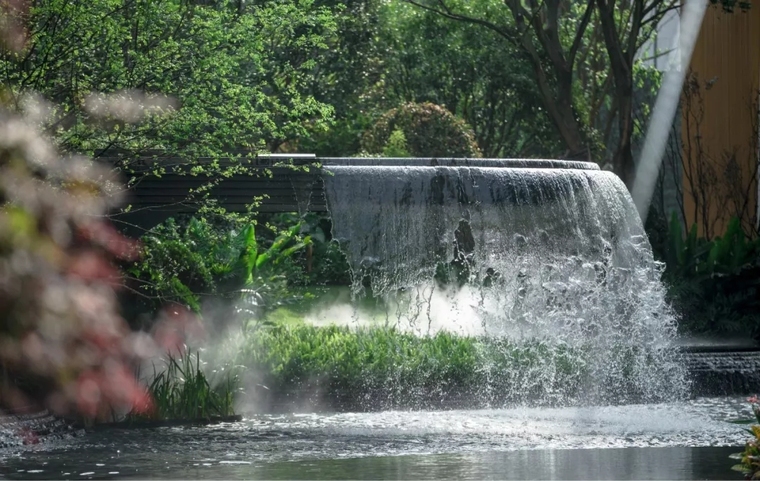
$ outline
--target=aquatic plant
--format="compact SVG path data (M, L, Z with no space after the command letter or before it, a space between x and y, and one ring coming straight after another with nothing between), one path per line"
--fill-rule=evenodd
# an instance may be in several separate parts
M153 364L152 380L147 389L152 398L154 409L148 413L134 412L127 417L131 420L149 419L154 420L210 420L229 417L235 415L235 399L239 389L239 380L237 370L228 364L214 371L215 376L210 379L202 368L199 351L192 352L186 350L180 354L166 356L163 369L159 370Z
M390 327L354 328L338 326L318 327L290 322L286 325L279 324L262 326L249 332L236 362L245 366L249 377L247 384L259 386L249 392L261 409L286 409L307 406L311 409L346 410L362 410L420 408L489 407L519 404L562 405L590 400L612 402L620 402L636 396L632 368L625 363L635 356L622 348L614 357L621 366L617 378L606 379L606 389L590 388L595 372L592 363L594 353L586 346L573 347L565 344L553 344L539 340L514 341L504 338L463 336L444 331L423 337Z
M668 287L668 296L682 317L679 328L683 331L698 334L740 334L757 338L760 334L760 325L757 276L760 271L760 240L751 238L744 233L739 219L735 217L731 219L724 234L711 240L698 236L696 223L685 236L680 221L674 212L671 220L662 256L666 266L664 278Z

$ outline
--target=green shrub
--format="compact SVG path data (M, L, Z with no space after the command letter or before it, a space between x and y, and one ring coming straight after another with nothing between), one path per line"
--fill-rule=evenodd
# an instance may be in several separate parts
M295 213L287 213L275 214L268 220L267 225L274 231L281 231L299 222L301 226L301 234L310 237L310 243L307 248L296 253L293 258L295 268L287 272L289 286L308 286L313 287L329 285L342 285L347 286L351 284L351 273L347 260L337 241L333 240L331 236L332 223L329 214L310 212L302 215Z
M297 252L311 243L310 236L300 237L301 223L295 223L282 230L269 244L258 238L253 221L240 225L213 223L204 218L192 218L182 226L172 218L142 236L143 252L142 259L130 268L130 274L142 281L141 289L163 302L168 301L184 304L197 312L201 312L201 301L207 298L218 298L230 301L242 297L248 299L257 312L275 308L280 301L288 296L286 273L288 260Z
M687 333L720 335L731 334L741 334L756 337L760 334L760 281L760 239L750 239L742 231L739 220L735 218L731 220L724 235L711 240L697 237L696 225L692 227L687 235L683 234L680 222L675 214L671 218L664 257L666 267L664 278L668 287L668 297L681 316L680 328Z
M740 464L734 465L732 469L743 473L747 479L760 479L760 425L753 425L747 430L752 437L746 444L742 453L731 454L731 458L740 460ZM753 396L747 400L750 402L756 422L760 424L760 401L757 396Z
M757 264L760 253L760 239L749 239L742 230L740 220L735 217L731 219L724 235L711 240L697 237L697 225L693 224L687 236L683 236L680 222L674 212L669 227L667 248L665 261L671 275L688 277L738 274L744 269L753 267Z
M411 157L411 154L409 153L405 134L402 129L396 129L391 134L384 148L382 153L384 157L396 158L407 157Z
M467 124L442 107L429 103L407 103L386 113L363 135L361 144L363 150L370 154L383 155L399 152L400 135L395 132L402 132L406 145L402 152L417 157L480 157L481 153L475 141L473 132Z

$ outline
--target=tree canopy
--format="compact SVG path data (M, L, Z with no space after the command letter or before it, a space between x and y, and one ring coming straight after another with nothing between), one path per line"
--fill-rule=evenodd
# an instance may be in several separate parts
M38 92L55 105L47 126L63 149L97 156L152 151L191 158L200 156L213 157L233 150L256 151L260 149L275 150L284 143L326 127L334 108L313 96L313 83L330 49L329 40L336 35L337 23L331 10L310 0L260 2L249 5L238 1L192 2L181 0L105 0L79 1L43 0L35 3L28 13L29 43L24 52L6 56L0 65L3 79L20 107L26 91ZM152 115L137 127L118 122L93 124L87 106L90 92L122 92L125 99L139 99L144 104L154 92L172 96L177 104L160 110L171 115Z
M629 186L633 179L634 167L632 139L634 133L633 110L634 65L641 45L651 37L657 24L666 12L679 6L674 0L634 0L622 3L606 0L590 0L579 2L564 2L557 0L522 2L518 0L481 0L464 2L459 0L404 0L409 3L452 21L462 22L476 28L497 34L508 45L519 50L528 61L542 106L567 148L565 157L591 160L592 152L590 138L597 119L583 117L579 114L584 94L578 87L578 69L585 75L596 73L605 77L601 102L607 103L614 114L618 130L612 158L612 167ZM588 62L589 56L601 44L607 55L595 57L599 64Z

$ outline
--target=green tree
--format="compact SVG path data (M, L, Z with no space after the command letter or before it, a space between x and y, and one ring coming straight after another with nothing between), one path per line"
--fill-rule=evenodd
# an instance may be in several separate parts
M371 95L384 73L384 61L388 55L380 39L385 0L316 0L316 4L329 10L333 13L337 27L336 32L328 41L329 51L325 53L318 65L311 92L315 99L333 107L334 115L328 129L318 131L314 130L297 145L299 151L316 153L321 156L348 156L356 154L360 149L360 136L382 112L392 107Z
M556 0L522 2L518 0L479 0L467 2L459 0L404 0L409 3L453 21L457 21L495 33L508 45L518 48L530 62L533 79L537 86L544 110L567 147L566 157L590 159L592 147L591 134L597 119L583 117L578 106L584 94L576 80L579 71L594 75L598 73L606 77L598 94L614 113L618 132L613 148L612 166L615 172L630 186L633 180L634 168L632 141L634 130L634 68L637 54L642 44L651 37L658 22L666 12L678 6L674 0L632 0L623 4L608 0L587 0L575 2L564 2ZM591 55L602 44L605 55ZM590 108L587 112L600 113L600 106Z
M333 109L309 92L323 55L329 53L328 39L335 35L337 25L329 8L316 6L314 0L272 1L250 5L238 1L190 2L179 0L39 0L28 13L30 41L25 51L6 57L0 64L0 74L19 105L28 91L37 91L57 105L47 126L64 150L103 156L120 155L125 158L150 151L189 159L224 156L235 150L255 152L261 149L276 150L287 141L326 127ZM90 122L92 111L100 103L89 95L93 90L107 93L122 92L124 99L140 99L144 105L155 91L175 97L177 104L172 115L152 116L137 127L114 121L104 126Z
M541 99L533 78L530 65L520 49L503 41L496 32L475 28L461 22L453 22L437 14L414 7L404 2L388 2L382 12L379 40L383 53L382 61L383 75L375 96L384 100L387 109L408 102L422 103L429 102L442 106L463 119L472 127L477 142L485 157L527 157L556 156L561 154L561 142L541 108Z

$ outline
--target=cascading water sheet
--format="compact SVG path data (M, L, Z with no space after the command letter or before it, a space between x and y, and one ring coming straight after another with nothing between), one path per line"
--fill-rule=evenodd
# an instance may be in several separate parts
M623 183L613 173L568 164L571 168L532 168L528 160L517 168L501 166L497 161L475 166L326 165L325 192L333 224L333 234L345 252L353 274L353 292L357 297L368 293L385 299L394 308L387 318L399 328L409 329L424 335L443 328L466 334L500 337L510 342L540 345L544 349L571 348L585 353L580 362L583 366L582 389L572 388L582 402L615 402L623 400L651 400L684 396L689 386L672 343L676 335L675 318L665 300L659 265L655 262L638 214ZM515 393L552 385L553 375L562 367L550 360L531 373L511 373L495 366L493 376L513 376ZM456 272L456 282L442 282L446 272ZM570 391L557 386L555 397L560 398Z

